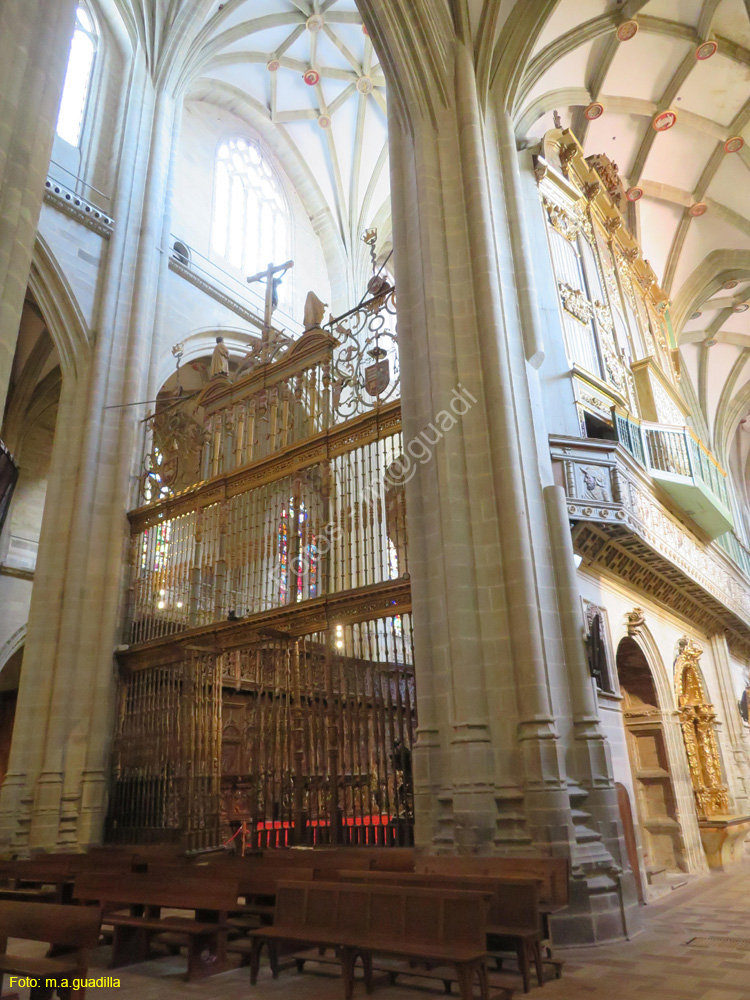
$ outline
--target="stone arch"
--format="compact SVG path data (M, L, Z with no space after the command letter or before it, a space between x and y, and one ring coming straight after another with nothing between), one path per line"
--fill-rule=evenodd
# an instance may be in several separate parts
M215 339L218 335L223 337L233 356L238 362L251 346L260 343L260 331L256 334L238 327L207 327L192 331L180 340L183 348L182 366L203 358L210 358L215 347ZM160 392L175 371L175 359L171 352L171 344L156 359L154 380L155 394Z
M60 357L63 379L80 375L90 356L91 335L75 296L60 266L48 245L41 235L37 235L29 279L29 287L45 320L51 337Z
M0 649L0 674L14 655L25 646L26 641L27 625L25 624L15 631Z
M266 112L246 94L229 84L201 78L192 83L184 98L216 106L242 120L255 132L277 160L299 197L322 247L333 292L343 304L349 301L348 281L338 288L334 288L336 275L347 275L349 269L345 246L336 222L320 187L307 164L301 160L293 146L270 120Z

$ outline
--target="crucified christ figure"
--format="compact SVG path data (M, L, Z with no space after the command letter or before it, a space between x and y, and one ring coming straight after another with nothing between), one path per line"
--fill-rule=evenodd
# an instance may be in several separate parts
M270 262L267 269L247 278L248 283L264 280L266 284L265 308L263 337L264 341L269 338L271 331L272 316L278 305L278 288L286 271L294 267L294 261L290 260L281 265L274 265Z

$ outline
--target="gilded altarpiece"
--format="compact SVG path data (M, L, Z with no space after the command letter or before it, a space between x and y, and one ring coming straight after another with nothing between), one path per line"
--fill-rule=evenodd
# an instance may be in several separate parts
M690 771L699 819L708 819L718 816L726 816L729 812L728 788L722 783L722 772L716 730L716 712L707 699L699 665L702 648L698 643L686 637L679 641L679 653L675 662L675 683L680 720Z

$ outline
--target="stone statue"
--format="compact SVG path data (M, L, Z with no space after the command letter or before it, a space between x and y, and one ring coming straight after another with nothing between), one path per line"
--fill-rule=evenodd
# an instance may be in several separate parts
M322 302L314 292L310 291L307 295L304 312L304 326L305 332L314 329L319 329L323 320L325 311L327 304Z
M211 364L211 378L220 377L228 378L229 372L229 353L228 349L224 343L223 337L217 335L216 340L216 346L213 352Z

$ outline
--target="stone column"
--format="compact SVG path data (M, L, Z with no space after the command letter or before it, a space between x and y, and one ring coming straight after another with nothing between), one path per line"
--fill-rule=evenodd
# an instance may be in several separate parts
M0 6L0 416L4 408L43 197L75 17L76 0L4 0Z
M503 158L503 133L479 96L466 4L455 4L455 24L446 24L435 4L374 3L369 29L387 73L391 96L389 126L403 416L408 455L410 439L437 439L429 454L408 467L407 488L419 727L414 756L418 849L467 853L543 853L570 857L575 874L575 918L565 930L566 940L590 941L622 934L622 912L617 882L619 868L601 837L612 817L604 810L584 832L580 822L578 770L588 779L601 766L590 787L614 787L605 753L592 765L589 742L601 747L595 708L586 700L580 654L569 641L574 585L557 564L564 518L552 532L542 487L552 484L547 431L531 390L533 366L543 361L542 326L531 300L535 293L528 238L511 239L512 214ZM458 423L441 435L432 434L438 414L459 384L475 401ZM560 581L567 587L566 604L557 598ZM517 281L517 257L527 261ZM436 41L425 53L426 37Z
M124 594L128 547L126 511L130 505L133 470L138 451L138 422L144 408L123 405L144 401L154 328L159 257L174 120L174 99L163 90L156 93L142 54L135 55L126 93L127 108L120 150L113 213L116 226L108 249L96 322L99 331L90 359L80 359L84 377L74 404L76 422L59 419L53 464L62 454L65 476L57 463L50 481L19 701L9 777L0 793L0 837L18 848L72 849L100 841L106 808L107 768L112 733L115 683L113 652Z

